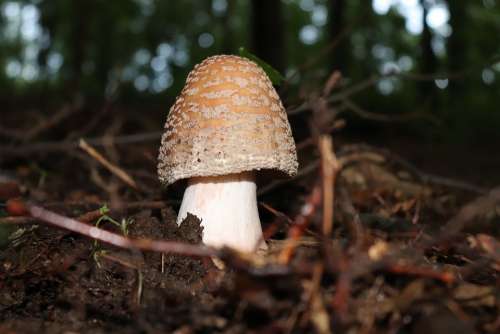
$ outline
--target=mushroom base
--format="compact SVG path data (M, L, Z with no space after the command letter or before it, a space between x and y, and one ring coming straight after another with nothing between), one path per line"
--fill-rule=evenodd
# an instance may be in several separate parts
M253 252L267 247L263 238L262 230L257 207L256 187L255 178L252 172L244 172L244 173L213 177L200 177L190 179L188 187L186 188L177 220L178 225L187 217L187 213L193 214L199 218L203 227L203 242L207 245L215 247L227 246L243 252Z

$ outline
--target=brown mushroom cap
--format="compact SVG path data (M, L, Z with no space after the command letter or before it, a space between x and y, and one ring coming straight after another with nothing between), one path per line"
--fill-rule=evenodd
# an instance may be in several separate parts
M263 169L276 170L291 176L296 174L298 166L295 145L285 110L276 91L264 71L255 63L245 58L227 55L208 57L193 69L188 76L185 86L168 114L159 154L158 172L160 181L167 185L181 179L206 176L218 176Z

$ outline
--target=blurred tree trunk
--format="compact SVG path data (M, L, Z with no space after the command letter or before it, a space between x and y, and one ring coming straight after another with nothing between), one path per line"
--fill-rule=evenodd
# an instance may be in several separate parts
M436 73L438 61L432 47L432 33L426 21L426 17L429 9L429 3L425 0L420 0L420 3L423 9L423 15L422 19L423 31L420 40L420 71L423 73ZM436 106L436 88L433 81L424 81L419 83L419 92L421 96L421 101L424 101L427 106L432 110L434 110Z
M462 1L448 0L448 5L450 16L449 23L452 29L452 33L447 42L447 71L451 73L460 73L467 65L468 40L467 35L468 24L467 11L467 1ZM465 85L464 78L454 78L449 80L449 85L447 99L447 113L444 118L450 126L456 125L458 120L463 118L468 109L466 96L467 91Z
M448 6L450 14L450 24L452 29L452 33L448 40L447 48L448 70L452 73L461 72L467 64L466 53L467 55L467 26L466 1L460 1L448 0ZM463 80L459 79L450 81L450 92L452 96L459 97L462 95L464 89L463 84Z
M331 70L339 70L345 74L347 67L349 46L348 48L348 38L341 36L345 28L345 0L329 0L329 13L330 43L335 43L337 44L333 50L330 59L331 59L330 64Z
M282 73L285 68L284 48L285 48L283 27L284 23L282 15L282 5L280 0L251 0L252 10L252 44L254 53Z
M69 64L70 76L69 80L70 84L69 89L74 92L79 91L83 72L83 65L85 57L85 46L88 34L88 23L90 15L90 1L86 0L72 0L72 24L70 32L70 48L68 53L69 57Z
M99 41L96 42L97 46L97 54L95 59L96 67L96 76L99 82L96 82L99 91L104 95L105 89L109 82L109 77L112 65L113 65L113 59L114 53L112 35L113 31L113 27L110 27L108 22L102 17L100 17L100 22L97 22L101 28L100 30L101 32L100 36Z

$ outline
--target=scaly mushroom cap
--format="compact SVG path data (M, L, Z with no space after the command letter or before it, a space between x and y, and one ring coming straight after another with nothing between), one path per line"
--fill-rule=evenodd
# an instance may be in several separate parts
M168 114L159 154L158 172L160 181L167 185L181 179L206 176L217 176L263 169L277 170L290 176L296 175L298 165L295 145L285 110L271 82L263 70L252 61L237 56L221 55L207 58L193 69L188 76L185 86Z

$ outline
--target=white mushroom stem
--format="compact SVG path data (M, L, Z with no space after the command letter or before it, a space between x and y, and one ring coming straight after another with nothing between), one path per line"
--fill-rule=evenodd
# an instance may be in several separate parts
M266 247L263 237L257 206L255 177L251 171L238 174L233 174L225 176L191 178L184 194L177 220L178 225L187 217L187 213L191 213L199 218L203 227L203 242L207 245L215 247L228 246L243 252L253 252Z

